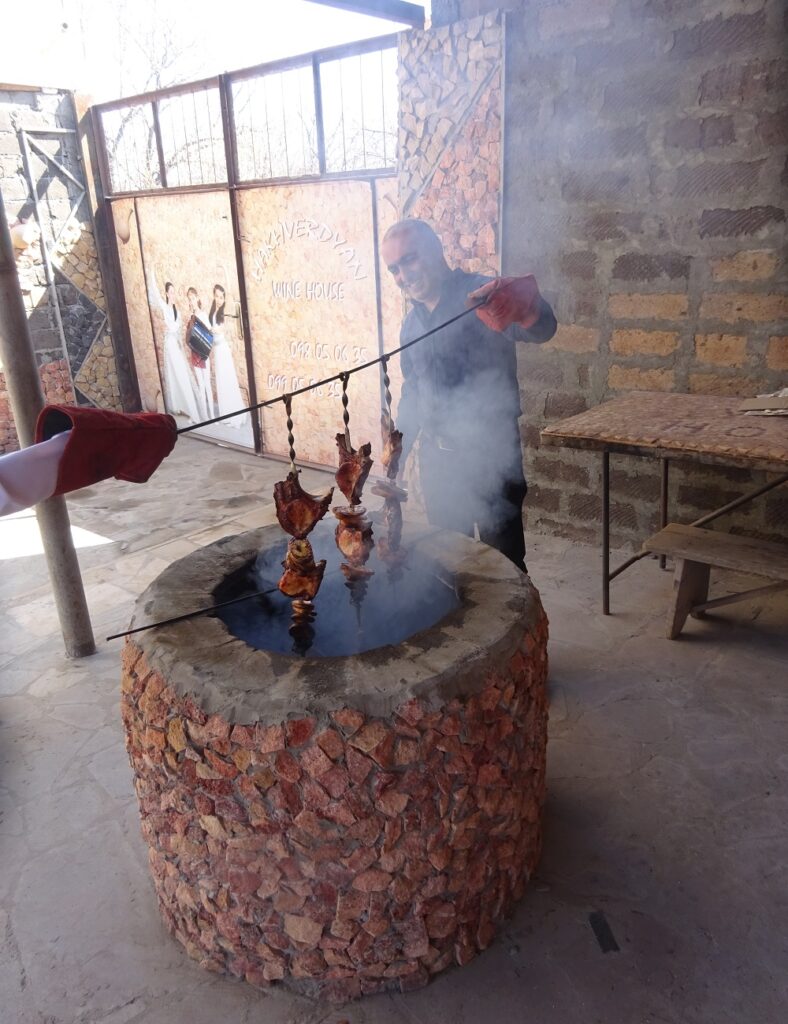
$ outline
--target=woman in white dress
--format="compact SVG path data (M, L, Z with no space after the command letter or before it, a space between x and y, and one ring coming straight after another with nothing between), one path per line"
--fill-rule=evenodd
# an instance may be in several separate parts
M229 343L225 331L225 289L217 284L212 292L214 297L209 314L209 324L213 334L212 358L215 378L218 409L219 416L244 408L245 403L241 393ZM225 421L227 425L238 430L249 425L249 414L245 413Z
M214 407L209 357L203 357L190 348L190 360L197 386L196 395L200 413L200 419L205 420L213 418L215 414ZM191 315L205 326L210 329L208 317L204 311L198 293L194 287L188 287L187 296Z
M165 283L165 297L161 295L154 276L149 282L148 296L151 307L159 310L164 320L164 339L163 382L165 407L168 414L185 416L195 423L200 417L185 353L182 345L183 321L174 302L174 285L169 281Z

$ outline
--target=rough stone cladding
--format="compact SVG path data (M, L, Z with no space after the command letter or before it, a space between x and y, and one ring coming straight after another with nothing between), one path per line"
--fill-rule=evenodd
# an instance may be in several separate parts
M19 255L17 262L22 293L46 401L76 403L119 409L121 405L114 351L106 315L105 299L87 195L72 215L72 207L81 189L32 146L30 169L36 184L45 234L48 239L65 342L65 352L46 276L41 247L36 241ZM32 198L25 168L19 130L31 131L34 142L78 181L85 181L75 136L39 134L53 128L72 130L76 127L72 100L67 92L51 90L0 90L0 186L10 224L20 215L34 221ZM18 446L3 375L0 371L0 452L13 450Z
M598 542L602 460L582 453L539 447L539 428L623 392L644 389L746 397L788 385L786 234L788 51L783 3L774 0L512 0L506 23L503 272L534 272L555 307L561 327L546 347L524 346L519 351L528 496L528 528ZM612 461L613 543L634 545L656 526L659 488L656 463L615 455ZM674 464L670 516L686 522L761 483L764 476L749 471ZM718 522L720 528L785 540L788 508L785 488ZM434 22L489 15L496 5L485 0L434 0Z
M319 720L313 717L232 725L218 713L208 716L191 696L178 696L130 640L123 654L122 713L152 874L162 915L170 931L203 968L231 974L261 988L278 981L307 994L337 1001L394 988L404 991L426 984L431 976L453 964L465 964L491 943L498 923L521 895L539 856L545 771L547 621L541 612L512 657L491 668L474 694L433 706L410 698L385 719L370 717L351 707L339 707Z

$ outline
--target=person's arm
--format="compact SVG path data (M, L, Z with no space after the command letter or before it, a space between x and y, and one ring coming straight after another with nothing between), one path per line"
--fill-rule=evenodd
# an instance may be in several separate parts
M154 272L147 276L147 287L148 298L150 305L158 309L164 314L166 314L166 302L159 291Z
M485 302L477 311L477 316L488 328L506 335L514 340L539 343L550 340L556 332L557 322L552 309L540 293L533 274L520 277L499 278L484 284L469 294L468 304L477 303L484 298Z
M557 330L557 321L553 309L544 297L540 295L540 307L537 321L530 328L524 328L516 324L512 325L503 332L514 340L540 344L549 341L555 334Z

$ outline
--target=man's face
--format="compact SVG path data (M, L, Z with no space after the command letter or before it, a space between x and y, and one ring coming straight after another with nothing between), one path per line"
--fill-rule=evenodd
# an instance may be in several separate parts
M385 240L381 250L383 259L397 284L411 300L424 303L435 302L440 298L441 287L445 273L445 262L439 250L416 232L409 230L404 230L396 233Z

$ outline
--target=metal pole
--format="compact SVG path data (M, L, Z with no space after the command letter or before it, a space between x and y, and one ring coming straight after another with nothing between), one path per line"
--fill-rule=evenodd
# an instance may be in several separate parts
M13 248L2 198L0 192L0 358L6 378L11 409L21 445L27 448L34 440L36 419L45 402L33 352L17 272ZM35 507L67 656L77 658L95 653L96 649L77 558L71 535L69 517L64 497L49 498Z
M603 493L602 522L602 555L603 615L610 615L609 593L610 589L610 483L609 450L605 449L602 454L602 481Z
M664 529L667 525L668 517L669 493L669 473L670 459L666 457L661 460L660 513L660 529ZM660 568L664 570L666 567L666 555L660 555L659 562Z

